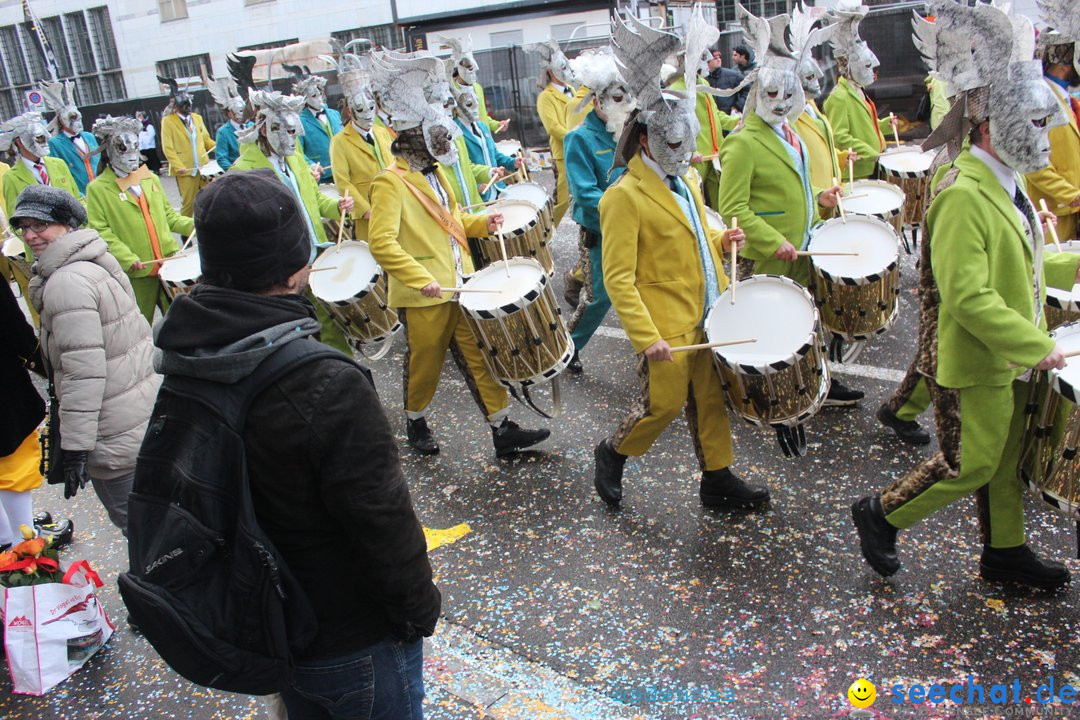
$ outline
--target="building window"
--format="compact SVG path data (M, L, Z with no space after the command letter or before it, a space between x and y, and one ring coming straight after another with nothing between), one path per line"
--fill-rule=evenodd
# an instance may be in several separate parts
M23 54L15 25L0 27L0 48L5 59L3 66L9 70L10 75L9 84L15 84L29 83L29 78L23 58Z
M385 25L355 28L348 30L332 32L330 37L344 45L355 39L367 39L371 41L379 48L399 48L403 43L394 25Z
M100 60L99 64L100 70L115 70L120 68L118 53L114 36L112 30L108 8L103 6L86 11L90 21L91 38L95 53Z
M42 27L57 64L58 72L63 76L69 76L74 74L70 56L65 43L61 17L57 16L41 20Z
M581 22L575 22L571 23L558 24L550 26L550 34L551 38L558 42L570 40L576 30L585 24ZM580 39L585 38L584 31L580 31L576 39Z
M181 19L188 18L188 13L186 0L159 0L159 11L162 22L166 22Z
M511 31L506 31L490 33L489 38L491 47L505 47L514 45L518 46L523 45L523 30L513 30Z
M292 39L261 43L237 48L238 51L253 51L269 49L282 48L288 45L296 44L300 41L297 37Z
M189 56L156 62L157 74L164 77L177 79L181 86L189 86L202 87L202 79L203 69L209 75L212 67L209 54L204 54Z
M748 11L758 16L767 18L790 12L795 0L746 0L742 3ZM736 5L738 0L720 0L716 4L716 12L719 22L736 22Z
M78 75L95 72L96 68L93 47L87 27L87 23L83 13L72 13L63 17L67 29L68 45L72 48L75 61L75 71Z

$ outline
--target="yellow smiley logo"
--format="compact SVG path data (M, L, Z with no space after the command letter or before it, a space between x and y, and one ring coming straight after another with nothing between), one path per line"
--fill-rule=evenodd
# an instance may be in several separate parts
M875 686L865 679L860 678L849 687L848 692L848 698L852 706L859 708L866 708L872 705L876 698L876 690Z

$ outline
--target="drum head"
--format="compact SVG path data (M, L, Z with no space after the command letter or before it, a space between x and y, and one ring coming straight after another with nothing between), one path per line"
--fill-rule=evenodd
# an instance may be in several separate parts
M197 280L201 274L201 265L199 253L196 248L191 248L182 256L169 259L163 262L159 271L159 277L164 281L172 284L191 283Z
M839 252L855 252L857 256L812 256L813 265L830 278L864 279L880 275L897 263L899 258L899 240L892 226L873 216L849 215L846 223L839 218L830 220L816 227L812 232L808 247L812 251Z
M519 199L527 201L538 207L542 207L549 202L549 194L545 188L537 183L533 182L521 182L509 185L501 192L501 198L510 199Z
M1076 397L1080 400L1080 356L1066 359L1066 366L1061 370L1049 370L1054 387L1063 395L1070 398ZM1065 353L1080 351L1080 322L1074 322L1063 325L1052 332L1051 336Z
M498 261L476 272L463 286L468 289L493 290L498 292L463 292L459 297L461 306L466 312L481 313L490 313L506 305L518 304L529 295L537 292L546 282L546 274L542 266L534 260L523 258L511 258L508 263L509 269L509 277L507 277L507 263Z
M492 207L503 215L502 233L511 233L523 229L538 218L540 212L538 206L524 199L501 199Z
M379 267L365 242L353 241L346 241L337 246L328 247L314 262L313 269L324 267L333 267L337 269L311 273L309 280L309 286L315 297L327 302L340 302L358 295L369 286L380 271Z
M505 155L512 156L521 152L522 148L520 141L511 139L497 141L495 144L497 151Z
M340 200L341 195L336 186L336 185L328 183L323 183L318 186L319 192L336 200Z
M1061 309L1080 312L1080 284L1076 284L1069 290L1047 287L1046 292L1048 304ZM1080 241L1073 240L1060 243L1064 252L1080 253ZM1057 253L1057 248L1051 243L1044 246L1044 252L1051 253Z
M731 289L725 290L709 311L706 319L705 332L709 343L729 340L756 339L756 343L717 348L713 351L729 364L749 366L757 368L790 361L801 352L806 344L816 342L817 312L810 294L801 286L786 277L759 275L738 282L735 305L731 304Z
M884 216L898 213L903 208L905 197L903 190L892 184L884 181L870 180L855 181L851 194L852 199L844 198L842 200L846 213L851 214L873 215ZM845 185L845 194L847 189Z
M711 208L705 207L708 227L718 231L723 231L727 229L727 227L721 215Z
M879 156L878 161L880 166L887 172L893 175L920 177L928 172L938 151L917 151L902 150L888 152Z
M216 160L210 160L207 164L203 165L199 168L199 173L204 177L214 177L223 174L224 171Z

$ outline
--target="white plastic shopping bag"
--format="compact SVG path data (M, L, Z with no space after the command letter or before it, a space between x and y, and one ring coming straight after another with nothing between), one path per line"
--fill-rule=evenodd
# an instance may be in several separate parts
M22 587L4 588L0 608L4 630L4 646L14 691L22 694L41 695L62 682L77 670L110 639L114 629L96 595L96 590L103 582L84 560L73 564L64 574L62 581Z

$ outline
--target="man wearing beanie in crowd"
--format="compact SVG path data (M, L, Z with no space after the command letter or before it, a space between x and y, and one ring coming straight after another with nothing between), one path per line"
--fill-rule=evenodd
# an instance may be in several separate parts
M280 693L291 717L331 717L325 709L343 698L332 717L371 716L422 719L422 638L433 633L440 609L440 595L433 583L424 537L401 472L396 443L367 372L343 358L324 357L291 370L253 400L243 431L256 518L306 592L318 619L318 631L297 662L290 688ZM289 189L268 169L229 173L203 190L196 200L195 220L203 282L175 301L156 331L159 373L231 384L242 380L282 346L317 334L320 329L312 304L304 297L311 246L303 211ZM309 558L328 546L351 567L329 575Z

